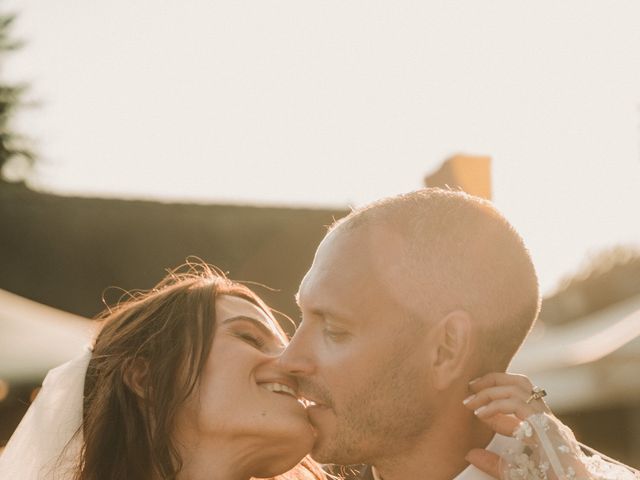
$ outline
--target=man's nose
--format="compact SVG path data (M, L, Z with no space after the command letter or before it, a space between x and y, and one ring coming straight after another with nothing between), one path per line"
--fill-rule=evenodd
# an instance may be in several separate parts
M315 362L313 358L313 350L312 345L308 344L302 326L294 335L291 341L279 358L279 364L282 369L288 373L295 376L307 376L312 375L315 371Z

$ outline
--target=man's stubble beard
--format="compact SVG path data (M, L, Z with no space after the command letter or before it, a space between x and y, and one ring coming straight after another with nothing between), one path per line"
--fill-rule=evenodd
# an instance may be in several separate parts
M405 450L428 431L433 421L433 413L425 394L426 375L423 369L406 365L401 350L389 362L381 362L384 369L379 375L371 375L368 382L360 382L361 388L351 392L348 399L342 402L336 414L337 418L335 436L317 442L311 456L320 463L331 463L344 465L365 463L372 464L382 456L387 456Z

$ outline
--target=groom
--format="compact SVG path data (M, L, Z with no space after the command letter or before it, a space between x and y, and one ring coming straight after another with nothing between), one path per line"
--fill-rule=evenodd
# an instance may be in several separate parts
M298 295L303 320L281 360L284 367L299 380L300 394L316 403L308 413L319 435L311 456L322 463L371 465L363 478L391 480L427 479L432 480L476 480L490 478L467 463L465 456L472 448L496 448L500 439L463 406L470 380L492 371L504 371L530 329L538 313L540 301L535 270L523 241L502 215L488 202L461 192L428 189L388 198L356 210L335 224L319 246L313 264L303 280Z

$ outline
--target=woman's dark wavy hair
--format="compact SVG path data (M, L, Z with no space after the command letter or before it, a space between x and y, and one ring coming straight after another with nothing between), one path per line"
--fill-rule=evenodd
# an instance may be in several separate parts
M215 330L215 300L220 295L232 295L248 300L272 317L271 309L246 286L229 280L213 267L202 263L189 263L171 272L150 291L136 294L100 315L103 325L95 341L92 358L86 374L82 433L84 444L75 480L176 479L182 467L182 460L173 436L176 414L197 385L210 351ZM280 480L321 480L326 478L318 465L306 457L296 468L276 478ZM142 361L147 367L142 402L127 382L132 368Z

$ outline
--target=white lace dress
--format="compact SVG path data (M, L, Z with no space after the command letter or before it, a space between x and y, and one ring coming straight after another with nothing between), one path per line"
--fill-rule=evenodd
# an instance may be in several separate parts
M514 436L520 441L514 447L510 447L502 456L501 472L502 480L640 480L640 472L580 445L569 428L552 415L545 413L540 413L531 416L521 423Z

